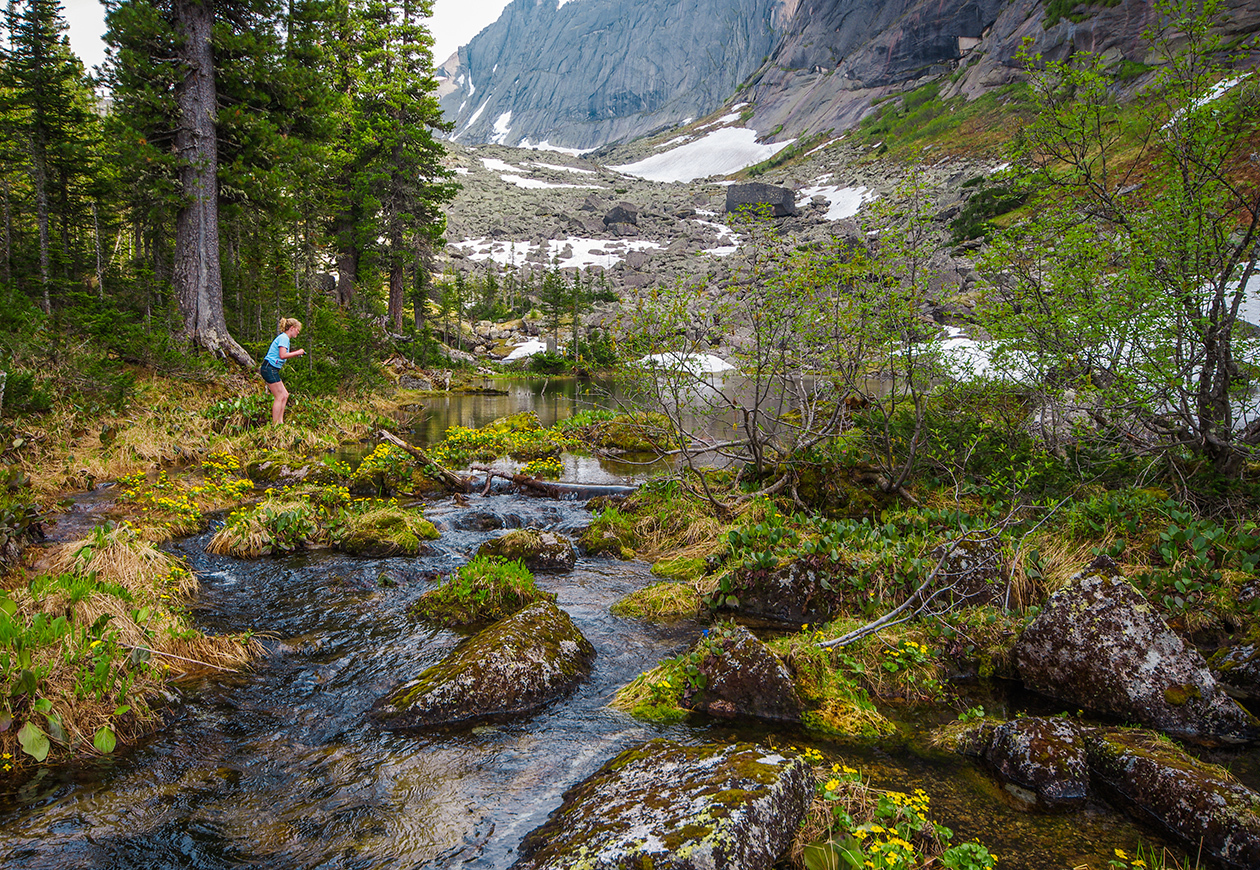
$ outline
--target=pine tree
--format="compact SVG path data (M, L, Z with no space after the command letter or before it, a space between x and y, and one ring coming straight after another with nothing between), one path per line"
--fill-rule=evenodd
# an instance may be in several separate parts
M73 54L64 35L66 27L58 0L27 0L22 7L12 0L7 7L6 21L11 43L3 63L5 138L10 141L7 156L18 157L28 170L34 204L38 243L40 303L46 313L52 308L53 253L51 236L54 219L60 224L62 278L69 277L72 211L85 174L90 172L90 157L96 134L96 119L91 109L92 98L81 63ZM9 236L12 203L5 178L6 240Z

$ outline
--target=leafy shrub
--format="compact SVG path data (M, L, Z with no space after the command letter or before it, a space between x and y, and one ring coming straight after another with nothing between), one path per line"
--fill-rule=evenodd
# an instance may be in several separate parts
M4 377L3 390L0 394L0 410L6 416L11 416L46 413L52 407L52 396L46 386L40 383L33 373L20 370L11 370Z
M526 368L530 371L538 374L551 375L560 374L569 370L571 366L571 359L556 353L544 351L529 356Z

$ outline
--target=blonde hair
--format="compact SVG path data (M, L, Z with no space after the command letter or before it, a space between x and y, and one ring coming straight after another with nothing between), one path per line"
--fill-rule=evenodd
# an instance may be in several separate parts
M302 322L293 318L282 318L279 322L279 332L286 332L291 328L295 326L300 330L302 329Z

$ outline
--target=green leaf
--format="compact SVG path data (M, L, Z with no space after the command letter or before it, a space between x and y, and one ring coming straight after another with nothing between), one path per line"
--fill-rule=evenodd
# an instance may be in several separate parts
M827 843L813 843L804 847L803 858L807 870L840 870L842 865L840 857L829 842Z
M93 739L93 745L101 754L109 754L113 752L116 746L117 741L114 732L107 726L103 726L95 732Z
M11 617L16 614L17 606L13 600L7 597L0 597L0 611L4 612L7 616Z
M11 727L13 720L11 713L7 710L0 710L0 733L6 732Z
M47 736L39 727L28 721L18 733L18 739L24 752L42 763L46 759L50 748L50 742Z
M123 715L131 710L131 705L119 705L115 710L113 716L119 716Z

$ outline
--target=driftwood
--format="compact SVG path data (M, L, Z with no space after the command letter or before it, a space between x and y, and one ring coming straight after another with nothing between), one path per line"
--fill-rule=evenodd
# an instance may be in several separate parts
M380 430L379 437L385 441L399 447L404 450L417 460L434 469L439 477L449 488L459 492L470 492L472 488L472 480L462 476L445 468L433 460L421 449L404 441L386 430Z
M567 490L563 487L546 483L536 478L523 475L499 472L483 466L471 466L472 470L480 471L486 474L486 480L483 495L488 494L492 480L496 477L503 479L532 490L543 493L553 498L560 499Z

